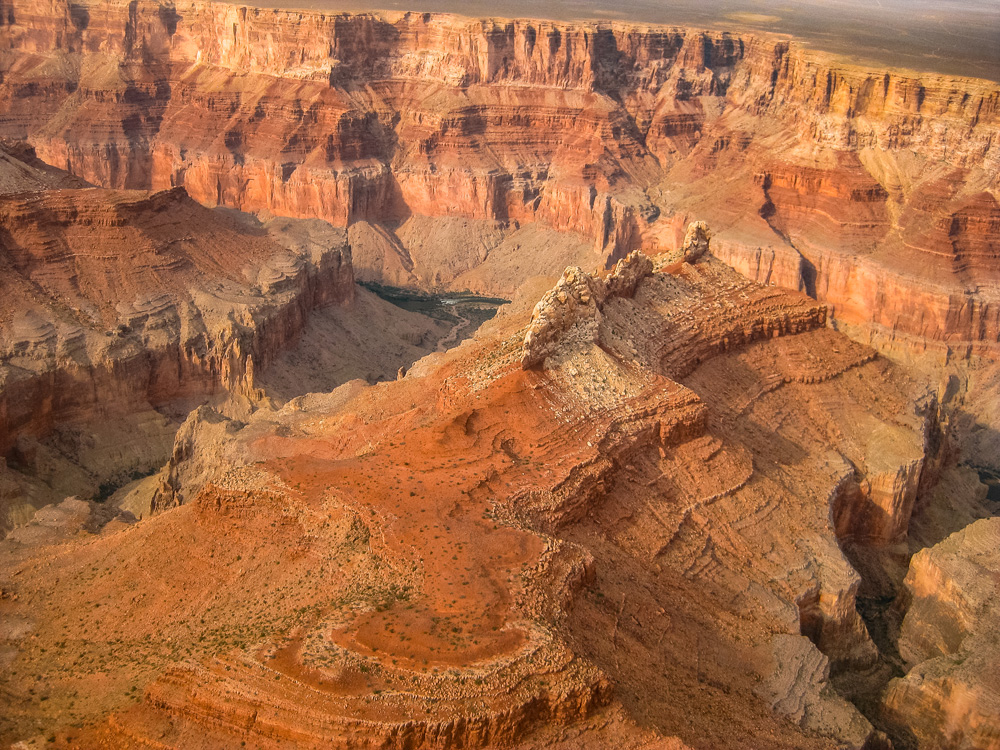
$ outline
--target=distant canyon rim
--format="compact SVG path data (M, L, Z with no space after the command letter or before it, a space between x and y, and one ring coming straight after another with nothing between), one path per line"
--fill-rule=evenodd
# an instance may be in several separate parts
M279 2L254 2L249 5L276 8L304 8L326 12L369 12L376 8L399 11L432 12L487 17L497 15L559 21L603 20L692 27L728 31L766 32L790 37L815 49L838 54L873 69L893 67L1000 81L1000 19L994 6L981 0L877 0L801 0L780 4L731 0L677 0L667 3L650 0L626 0L613 4L592 0L554 0L541 6L524 0L508 0L501 6L475 0L420 0L413 2L390 0L375 5L345 0L283 0Z
M335 748L1000 748L997 581L1000 558L1000 87L989 70L990 15L957 67L985 73L963 78L947 65L912 69L927 51L892 40L881 53L904 54L906 69L820 51L824 9L801 32L811 44L747 28L805 13L722 6L740 30L619 20L473 18L432 12L300 10L204 2L0 0L0 643L0 741L14 747ZM398 289L465 300L456 315L430 317L389 304Z

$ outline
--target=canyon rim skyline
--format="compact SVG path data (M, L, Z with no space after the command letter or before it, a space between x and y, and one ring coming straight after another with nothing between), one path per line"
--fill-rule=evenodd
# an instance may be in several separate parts
M789 0L784 3L411 3L375 8L331 1L242 4L197 0L0 0L0 746L14 748L416 748L996 750L1000 744L1000 12L995 3Z
M432 0L425 2L393 1L375 4L336 0L282 0L278 2L250 3L262 7L306 8L329 11L368 12L382 10L451 13L473 17L533 18L563 21L614 20L726 30L766 32L796 39L818 50L840 54L863 64L984 78L1000 82L1000 14L990 0L805 0L741 2L734 0L675 0L671 2L632 0L613 4L596 0L558 0L541 5L521 0L508 0L500 4L476 1Z

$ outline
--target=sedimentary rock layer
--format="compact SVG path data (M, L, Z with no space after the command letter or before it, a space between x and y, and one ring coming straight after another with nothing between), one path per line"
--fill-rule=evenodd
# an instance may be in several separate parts
M370 386L357 381L234 421L205 407L192 414L161 477L164 511L136 525L53 549L22 540L4 542L10 573L0 580L3 621L24 624L3 636L11 660L3 687L13 699L4 737L51 727L55 745L226 747L239 742L266 749L301 746L470 747L496 742L526 747L676 747L678 741L711 747L861 748L872 726L829 687L830 669L871 665L877 654L854 605L859 579L840 552L829 514L845 480L866 486L925 457L924 420L913 412L913 384L874 352L824 327L825 308L807 297L753 284L711 256L651 273L649 260L635 255L605 279L574 273L548 300L576 286L607 291L597 316L573 316L542 334L545 356L523 369L530 302L505 311L459 348L424 359L397 381ZM67 617L80 617L99 634L98 641L66 639ZM89 727L60 728L67 709ZM28 688L52 697L33 702ZM873 440L886 449L871 459Z
M1000 748L1000 679L995 668L1000 655L994 629L998 612L1000 517L978 520L938 544L913 555L905 583L909 605L899 637L899 650L909 670L905 676L892 681L886 691L883 710L888 721L905 728L923 747Z
M218 390L254 399L258 394L253 375L298 338L314 308L351 304L355 291L345 233L326 225L298 235L268 230L257 222L203 208L179 188L154 193L79 187L79 180L42 164L27 149L8 146L2 151L6 187L17 191L0 195L0 235L3 245L0 273L0 452L19 470L44 483L56 500L66 494L97 494L97 488L155 468L166 458L173 426L153 411L202 400ZM0 529L6 531L19 507L38 504L23 482L0 491ZM90 466L83 468L73 462L87 453ZM39 446L58 432L56 445Z
M7 271L3 278L4 381L0 448L6 452L19 434L44 435L58 423L81 418L88 411L125 414L140 404L164 405L171 400L224 387L247 396L253 390L253 367L265 365L302 329L309 311L317 305L350 302L354 292L349 259L343 246L317 252L315 257L300 257L280 245L264 231L241 227L236 221L204 209L177 189L152 195L91 189L15 195L0 198L0 223L5 235Z
M673 249L692 212L716 225L719 256L758 280L799 288L832 303L833 317L880 334L966 350L998 342L997 263L1000 89L985 81L860 68L789 43L754 35L628 24L482 20L430 14L351 15L249 8L217 3L94 2L41 4L10 0L1 31L0 133L32 141L45 160L101 186L160 190L182 184L197 201L349 224L361 220L394 228L412 216L457 217L482 223L476 236L492 237L474 251L449 229L437 243L449 248L431 255L401 251L411 282L511 289L532 270L531 262L511 263L518 280L453 272L482 266L512 228L532 221L586 238L561 265L609 266L635 248ZM400 276L380 262L371 275Z

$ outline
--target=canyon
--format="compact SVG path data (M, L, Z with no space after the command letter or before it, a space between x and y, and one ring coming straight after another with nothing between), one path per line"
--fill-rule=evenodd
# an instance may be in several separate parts
M102 497L131 478L151 473L169 458L175 431L192 406L212 397L228 398L232 411L245 411L264 394L256 380L303 335L309 324L337 329L326 332L337 362L319 361L313 366L324 371L316 387L331 387L354 377L384 378L431 349L439 323L393 312L394 330L366 347L338 319L385 320L390 306L354 285L346 233L319 222L268 221L207 209L192 201L181 187L159 192L94 188L39 162L33 151L7 144L10 192L0 196L0 225L5 249L1 322L3 345L0 400L0 447L8 462L0 504L0 530L29 517L37 507L74 495Z
M0 135L29 141L43 160L104 188L164 190L181 184L197 202L294 217L313 217L354 229L358 278L508 295L531 273L559 274L565 266L606 267L638 247L659 252L677 247L689 219L706 220L715 228L718 256L759 280L806 291L829 304L834 320L861 327L869 337L962 353L995 345L1000 329L996 300L1000 87L984 80L866 70L768 36L633 25L484 20L429 14L328 14L210 4L104 3L40 5L10 2L5 27Z
M746 746L763 732L785 747L824 746L823 736L861 747L873 728L851 705L823 685L828 659L870 665L878 656L852 603L859 582L828 533L829 499L844 481L879 483L909 465L926 461L923 420L912 411L913 383L867 349L824 327L825 309L806 297L756 286L714 259L655 274L645 256L634 256L607 282L568 270L552 304L580 308L601 301L601 315L566 315L561 326L526 338L523 312L505 311L471 343L421 361L399 380L374 386L352 383L235 421L204 407L188 417L161 483L175 492L148 522L101 532L74 556L51 558L15 533L6 543L19 597L8 604L8 618L34 621L23 675L48 674L46 711L66 710L71 694L88 715L116 708L110 723L56 741L116 745L225 746L228 735L261 747L375 744L392 747L507 743L601 718L589 741L605 744L613 732L642 746L649 731L710 744L721 739L711 715L745 715ZM150 683L132 706L95 686L98 673L136 684L169 653L191 654ZM88 668L90 639L63 639L69 623L57 612L83 612L79 600L93 601L82 627L106 645ZM765 416L795 413L814 401L811 430L790 419L788 433L760 432ZM169 539L182 540L185 552L152 566L143 561ZM863 442L879 433L894 450L862 460ZM836 423L858 425L836 447L819 451ZM814 623L824 655L798 631L802 616ZM154 579L141 587L127 570L134 563ZM864 403L870 387L885 399L874 409ZM714 311L694 321L691 303ZM524 358L546 340L546 357ZM128 601L126 617L111 614Z
M474 19L440 13L299 11L204 2L5 0L0 5L0 570L0 741L13 747L656 748L998 748L996 580L1000 470L1000 86L985 79L867 67L774 35L625 22ZM471 337L467 318L435 319L390 304L394 288L456 300L469 293L510 300Z

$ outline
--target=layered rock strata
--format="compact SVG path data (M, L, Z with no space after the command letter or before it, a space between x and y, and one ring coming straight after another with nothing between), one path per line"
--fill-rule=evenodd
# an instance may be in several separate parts
M143 401L158 406L191 392L204 393L220 386L243 395L253 394L253 367L267 364L285 342L294 339L313 306L352 301L354 288L346 245L315 249L312 257L297 256L263 231L246 228L191 201L181 188L150 194L98 190L60 191L0 197L0 224L4 232L10 272L3 278L7 325L3 334L8 365L3 391L5 399L2 448L7 450L17 434L38 434L89 409L105 406L126 411ZM101 395L115 390L115 400Z
M249 8L216 3L94 2L39 5L29 0L11 0L1 30L0 134L31 140L45 160L101 186L160 190L182 184L197 201L296 217L319 217L340 225L368 221L386 235L365 273L384 280L509 292L539 266L517 256L537 252L513 239L529 222L582 237L545 264L548 273L569 265L609 267L640 245L658 252L676 249L689 215L704 217L718 228L716 254L759 281L790 286L829 302L834 319L857 326L874 340L966 354L995 346L998 340L997 263L1000 89L985 81L860 68L784 41L754 35L619 23L570 23L472 19L432 14L341 14ZM433 227L434 240L409 244L395 231L410 224ZM512 270L515 278L490 269L495 261ZM469 222L457 235L454 220Z
M1 582L3 621L23 624L5 635L5 690L13 699L2 737L22 738L44 725L57 745L227 747L240 741L263 749L300 746L477 747L499 742L520 747L675 747L682 741L695 746L812 748L865 746L873 728L828 682L830 664L866 665L876 654L853 604L859 579L838 549L829 503L844 476L884 471L864 455L875 436L905 463L921 457L924 424L909 394L917 390L895 367L825 326L825 308L806 297L757 286L709 256L656 274L642 255L625 260L607 280L577 272L554 291L613 288L596 316L551 330L545 358L523 369L530 302L504 311L459 348L421 360L399 380L371 386L358 381L235 421L204 407L190 418L164 475L175 507L123 530L53 548L4 542L10 565ZM86 727L60 729L66 710ZM50 699L32 701L28 686ZM149 576L141 586L127 570Z
M899 638L899 651L909 670L904 677L892 681L885 692L883 710L888 721L903 728L923 747L1000 748L1000 679L996 671L998 648L995 631L1000 573L998 554L1000 538L1000 517L978 520L938 544L914 554L904 583L909 603Z
M180 184L201 203L351 224L363 220L392 230L411 217L460 218L479 223L475 233L502 237L531 221L585 238L562 263L609 266L642 243L663 252L678 247L686 217L695 211L719 226L718 255L757 280L798 288L829 302L836 319L865 326L870 334L970 353L998 340L997 263L998 88L984 81L863 69L768 37L629 24L475 20L432 14L342 15L199 3L109 2L39 6L28 0L13 0L2 29L0 133L32 141L44 159L100 186L162 190ZM504 240L489 240L475 257L440 223L447 259L403 251L403 267L376 265L371 275L412 273L417 283L511 291L517 282L474 272Z
M23 504L38 505L37 492L55 499L79 492L97 496L100 486L155 469L167 456L176 424L152 410L181 411L219 390L246 398L260 397L253 377L299 336L314 308L350 304L355 294L345 234L329 227L302 243L257 224L202 207L177 188L157 193L78 187L75 178L40 164L29 151L9 146L4 152L10 193L0 195L0 236L4 245L0 283L0 452L26 477L35 477L46 487L12 477L15 487L3 495L0 528L7 530Z

